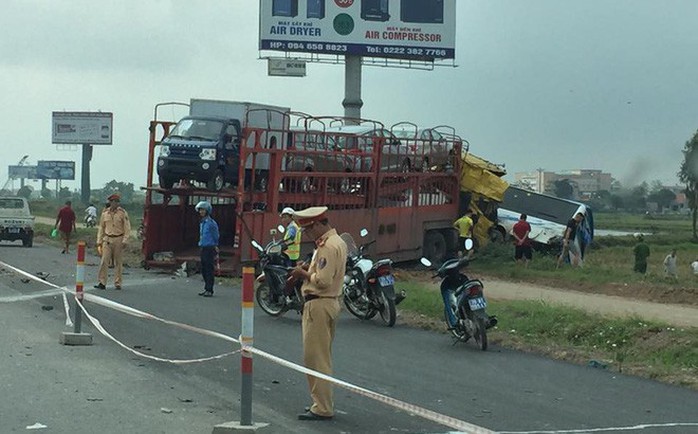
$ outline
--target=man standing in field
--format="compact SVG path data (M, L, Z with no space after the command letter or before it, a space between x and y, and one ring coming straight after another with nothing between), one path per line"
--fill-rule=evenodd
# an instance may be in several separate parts
M635 260L634 271L645 275L647 268L647 260L650 255L650 250L648 245L644 243L644 238L641 234L638 237L638 244L634 248L633 253L634 251Z
M512 227L512 235L514 239L515 247L515 260L519 262L523 261L525 267L528 267L529 262L532 258L532 248L529 236L531 229L530 225L527 222L527 214L521 214L519 221Z
M671 278L672 280L676 281L678 280L677 269L677 263L676 250L672 249L670 253L665 257L663 264L664 265L665 277Z
M578 212L574 217L568 221L563 237L563 242L562 251L557 262L557 268L559 268L561 264L565 259L567 255L570 255L571 265L576 266L580 264L581 256L581 252L579 246L575 241L578 227L584 218L584 213Z

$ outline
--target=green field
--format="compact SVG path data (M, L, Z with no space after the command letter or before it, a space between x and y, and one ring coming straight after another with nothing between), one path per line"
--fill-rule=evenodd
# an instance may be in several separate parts
M691 273L689 264L698 257L698 244L692 242L691 222L689 216L653 216L601 213L596 213L594 226L598 229L609 229L648 234L644 238L650 248L651 254L648 263L648 273L643 275L633 272L634 261L633 250L638 238L632 236L596 237L586 252L583 268L574 268L568 265L556 270L556 258L552 255L545 255L534 251L534 259L528 268L513 266L513 245L489 245L478 253L478 261L472 265L479 272L504 279L526 281L567 288L584 289L597 292L606 292L604 288L620 286L634 286L645 287L651 284L658 293L692 289L694 304L698 304L698 278ZM671 249L677 249L678 281L665 279L662 262ZM683 301L690 301L690 297Z

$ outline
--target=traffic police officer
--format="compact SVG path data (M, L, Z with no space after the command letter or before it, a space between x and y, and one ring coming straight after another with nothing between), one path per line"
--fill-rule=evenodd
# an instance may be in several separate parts
M113 194L108 197L109 207L102 211L98 227L97 242L97 246L102 252L101 261L98 274L99 283L94 287L100 289L106 289L107 271L109 264L113 261L115 270L114 283L117 290L122 289L123 255L123 248L129 238L131 231L130 221L127 212L120 205L120 194Z
M301 238L301 231L297 224L293 219L293 216L295 212L291 207L285 207L280 214L281 222L285 229L283 240L287 248L285 252L289 260L289 266L293 266L295 267L300 256Z
M340 310L339 298L341 293L347 258L347 246L334 229L330 226L326 214L328 207L311 207L293 214L304 235L315 241L316 248L311 261L307 269L301 266L294 267L292 274L295 278L303 279L302 292L305 299L302 320L304 363L306 367L328 375L332 374L331 348L335 332L336 323ZM313 405L297 417L301 420L324 420L331 419L334 413L332 384L326 381L307 375Z

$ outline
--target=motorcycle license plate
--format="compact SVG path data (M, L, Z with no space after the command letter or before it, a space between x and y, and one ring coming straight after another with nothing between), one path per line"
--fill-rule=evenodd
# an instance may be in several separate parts
M15 234L20 232L20 228L8 228L8 232L11 233L15 233Z
M384 276L379 276L378 279L381 286L390 286L394 285L394 277L391 275L388 275Z
M472 310L476 310L485 309L487 305L486 301L483 297L479 297L477 298L470 299L468 300L471 311Z

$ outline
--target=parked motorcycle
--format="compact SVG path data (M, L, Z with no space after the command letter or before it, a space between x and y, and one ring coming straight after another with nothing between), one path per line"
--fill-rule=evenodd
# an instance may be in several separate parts
M448 260L438 267L434 276L442 279L440 286L445 308L445 320L448 328L456 339L456 342L466 342L472 337L481 350L485 351L488 347L487 330L497 324L496 315L489 316L486 312L487 303L483 293L484 285L480 280L468 278L460 269L466 267L471 260L466 257ZM427 258L422 258L421 263L428 267L432 267L432 263ZM472 249L472 239L467 239L466 244L466 250Z
M264 248L255 240L251 241L252 246L258 251L259 255L258 269L260 273L256 279L257 285L255 296L258 304L265 313L272 316L279 316L290 310L295 310L299 313L302 313L304 300L301 291L302 282L292 278L290 272L294 267L287 267L287 257L285 253L286 247L282 240L273 239ZM283 232L283 227L278 227L279 231Z
M340 235L347 245L348 251L347 264L343 287L343 300L350 313L362 320L372 319L378 312L385 324L390 327L394 325L396 320L396 307L405 297L404 290L396 295L394 285L394 278L392 270L392 261L388 259L382 259L374 262L365 255L366 248L376 240L364 244L358 247L349 233L344 233ZM369 232L365 229L361 229L361 236L366 237Z
M96 226L97 222L97 217L91 214L87 214L84 219L85 226L89 228L92 227Z

